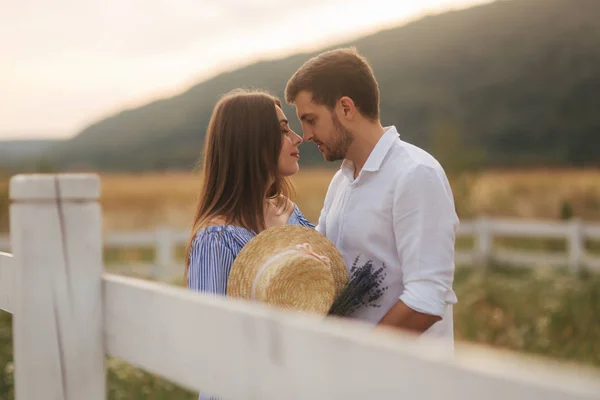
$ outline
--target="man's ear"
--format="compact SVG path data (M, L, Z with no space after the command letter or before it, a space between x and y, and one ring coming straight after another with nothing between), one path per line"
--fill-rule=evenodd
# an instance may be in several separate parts
M357 111L356 107L353 100L349 97L348 96L344 96L340 98L339 103L341 111L341 113L345 118L349 120L353 120L355 118Z

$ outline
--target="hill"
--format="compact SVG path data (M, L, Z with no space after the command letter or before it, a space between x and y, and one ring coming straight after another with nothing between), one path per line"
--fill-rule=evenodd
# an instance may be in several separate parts
M3 141L0 141L0 166L9 169L19 169L24 162L28 159L35 160L36 167L39 169L43 169L43 165L45 162L43 158L45 153L51 148L62 142L58 140L7 140Z
M396 124L404 139L432 151L448 168L465 168L473 166L600 165L600 37L600 2L596 0L513 0L499 2L425 18L401 27L380 32L350 43L369 59L378 79L382 94L381 108L384 124ZM280 96L289 77L311 54L299 54L285 59L266 61L220 75L196 85L180 95L156 101L136 109L127 110L91 125L74 138L54 147L47 156L61 168L92 168L104 170L137 170L193 167L200 153L205 130L213 107L220 95L236 87L259 87L268 89ZM303 164L322 163L322 158L311 143L303 147ZM287 116L294 117L294 109L286 107ZM292 126L300 132L299 125L293 117Z

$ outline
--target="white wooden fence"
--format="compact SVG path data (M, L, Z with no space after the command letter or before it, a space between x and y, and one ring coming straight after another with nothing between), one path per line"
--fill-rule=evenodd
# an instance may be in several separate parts
M12 255L0 254L0 309L13 313L13 328L16 400L71 400L75 399L98 400L106 398L105 355L111 355L191 389L200 390L230 399L340 399L543 399L600 399L600 374L527 360L477 347L458 346L453 355L441 343L345 320L315 318L282 312L259 304L224 298L214 298L169 285L103 273L101 222L101 210L98 203L99 179L94 175L32 175L14 177L10 184L10 224Z
M457 263L483 265L491 262L526 267L550 266L557 267L567 267L575 271L583 268L591 270L600 271L600 254L596 255L586 249L586 241L590 240L600 242L600 224L584 223L578 219L567 221L545 221L510 219L495 219L483 217L475 221L468 221L462 222L459 229L458 236L474 238L474 248L469 251L459 250L456 254ZM527 251L516 249L497 248L494 244L494 237L512 238L543 239L560 239L566 242L566 252L551 252Z
M474 245L471 249L459 249L456 253L456 263L463 265L485 265L492 262L523 267L566 267L576 271L582 268L600 272L600 254L596 255L586 249L586 240L600 242L600 224L585 223L576 219L568 221L543 221L515 219L495 219L483 217L473 221L461 221L457 237L472 237ZM159 280L169 281L175 276L182 276L183 264L175 259L175 248L186 245L190 233L166 228L160 228L154 231L142 232L116 232L108 234L104 239L104 248L153 248L155 252L154 260L149 263L131 263L111 267L111 272L127 274L139 274ZM494 246L494 237L541 239L557 239L565 241L566 252L544 252L519 249L511 249ZM9 251L10 247L9 237L0 237L0 251Z

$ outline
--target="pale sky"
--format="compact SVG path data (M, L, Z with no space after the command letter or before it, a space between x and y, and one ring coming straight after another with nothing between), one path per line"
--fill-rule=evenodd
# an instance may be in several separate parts
M316 50L330 44L344 42L384 28L401 24L424 15L491 1L488 0L179 0L0 0L0 139L55 138L73 136L89 124L128 107L138 106L162 97L174 95L221 71L242 66L262 58L279 58L299 51Z

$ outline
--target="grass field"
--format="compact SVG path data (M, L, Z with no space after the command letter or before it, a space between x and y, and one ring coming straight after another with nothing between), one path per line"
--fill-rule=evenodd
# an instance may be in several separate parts
M473 342L517 352L537 355L562 362L572 362L600 369L600 276L586 274L575 276L566 271L495 268L484 270L460 268L456 273L455 287L459 300L454 315L456 341ZM600 221L600 170L577 171L573 170L539 171L491 171L452 180L458 215L464 220L481 214L527 218L559 219L574 215L586 221ZM188 230L202 174L171 172L139 174L101 174L104 231L148 230L162 225ZM109 364L109 399L187 400L197 398L195 394L111 358ZM309 220L316 222L329 182L335 170L304 170L292 179L296 188L296 202ZM12 400L12 361L10 316L0 312L0 400ZM106 262L152 260L153 249L109 250L105 255ZM7 179L0 178L0 232L8 229ZM529 239L507 244L556 250L564 249L564 243L557 241L537 241ZM600 243L590 243L587 248L600 253ZM467 240L457 246L471 246Z
M464 220L481 214L529 218L557 219L569 215L574 215L588 221L600 221L600 170L541 170L491 171L462 176L451 180L458 214ZM162 225L182 229L189 227L202 177L200 173L168 172L164 173L118 174L101 174L102 191L101 198L105 230L143 230ZM296 202L309 221L316 222L329 182L335 171L330 169L304 169L292 178L296 189ZM0 232L8 230L8 178L0 176Z
M600 170L559 170L539 171L492 171L474 175L465 175L452 181L457 211L463 220L481 214L530 218L556 219L568 212L583 219L600 221ZM125 174L102 175L102 196L101 201L105 218L105 228L109 230L125 230L146 229L161 225L188 229L201 180L201 174L175 173L129 175ZM334 169L301 170L292 180L296 189L296 202L309 220L316 223Z
M101 202L105 218L105 230L126 230L145 229L161 225L182 228L188 228L192 218L196 199L202 179L202 174L174 173L129 175L124 174L108 175L101 175L102 191ZM296 201L303 212L311 221L316 221L330 180L335 172L324 169L304 172L298 174L292 178L296 191Z

